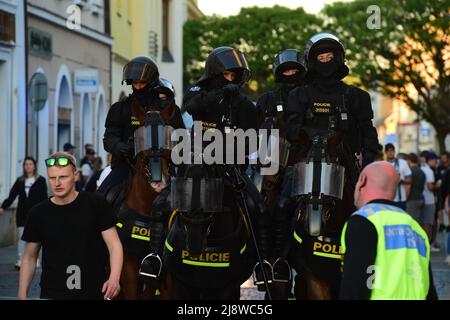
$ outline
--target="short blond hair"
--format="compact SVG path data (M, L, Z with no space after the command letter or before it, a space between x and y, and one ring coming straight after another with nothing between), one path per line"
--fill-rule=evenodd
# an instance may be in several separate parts
M71 164L76 171L77 169L77 163L76 158L72 155L66 152L57 152L50 155L48 159L64 158L68 158L69 160L70 166Z

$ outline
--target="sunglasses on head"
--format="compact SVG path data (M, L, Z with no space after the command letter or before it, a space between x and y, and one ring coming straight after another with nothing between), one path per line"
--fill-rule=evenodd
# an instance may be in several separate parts
M59 158L50 158L45 160L45 163L47 167L51 167L55 165L62 166L66 166L70 164L73 165L69 158L65 157L61 157Z

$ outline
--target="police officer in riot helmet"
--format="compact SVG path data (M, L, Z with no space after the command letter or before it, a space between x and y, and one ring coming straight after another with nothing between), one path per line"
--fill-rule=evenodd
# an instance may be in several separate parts
M351 197L359 174L360 166L358 159L362 154L362 167L374 161L377 152L378 140L376 130L372 123L373 113L369 94L365 91L343 83L342 79L348 75L349 70L345 63L345 48L338 37L329 33L320 33L311 37L307 43L304 50L307 73L307 84L290 91L287 110L288 120L287 138L291 143L291 151L294 155L293 163L300 161L299 166L310 166L312 161L314 168L311 185L301 191L291 190L304 198L300 201L302 220L297 225L303 223L303 245L299 247L294 239L291 243L290 252L291 263L310 263L314 265L314 272L320 273L322 277L329 279L334 286L338 285L340 277L338 265L333 259L321 260L321 264L314 264L316 260L306 258L311 252L304 249L310 241L319 239L318 235L328 237L329 241L339 244L338 236L342 221L352 213L351 201L343 200L343 196ZM345 193L340 200L334 200L328 207L327 212L339 212L339 214L331 214L325 228L323 222L326 216L324 201L328 198L335 199L340 196L328 194L324 191L326 183L345 184ZM327 162L337 166L333 161L337 161L340 168L345 168L345 177L328 182L322 182L322 167L315 164ZM301 279L297 278L295 291L296 295L301 293L299 284ZM338 154L331 161L330 152Z
M240 87L249 79L250 73L246 59L242 53L230 47L220 47L213 50L209 55L205 64L205 70L203 75L196 84L186 92L183 103L183 110L192 115L194 121L199 120L219 123L223 116L229 114L229 108L238 110L236 115L238 119L228 119L231 120L236 120L234 125L244 129L249 128L254 128L256 125L254 114L254 107L246 97L240 93ZM219 127L222 131L225 128Z
M345 49L338 37L329 33L319 33L310 38L305 47L304 53L308 71L308 85L296 89L290 92L288 107L288 128L287 137L294 144L298 142L300 131L303 130L310 136L327 133L331 130L345 132L344 147L349 157L354 159L356 154L362 153L362 167L372 162L377 153L378 140L376 130L372 124L373 112L369 94L365 91L342 82L343 78L348 75L349 70L345 63ZM331 125L330 116L337 116L337 121Z
M258 99L256 106L259 113L258 117L260 122L264 122L268 117L278 117L287 121L285 114L289 92L294 88L303 84L306 71L303 54L295 49L285 49L278 53L273 62L273 71L278 88L277 90L264 93ZM280 123L277 128L281 130L281 135L284 136L284 127L282 123Z
M174 110L174 114L171 118L171 126L175 128L184 128L184 124L182 120L180 108L176 104L175 98L176 94L175 87L172 82L163 78L159 78L159 85L154 89L158 92L161 103L161 108L163 109L173 104L177 107Z
M292 165L289 161L289 145L285 140L286 136L287 120L286 112L289 92L296 87L301 86L304 82L306 71L303 53L293 49L286 49L279 52L273 61L273 69L275 80L278 85L277 90L263 93L258 100L256 105L258 112L259 128L270 129L278 129L280 138L279 154L280 166L278 172L275 176L269 176L259 177L258 171L254 171L254 181L260 187L262 195L271 215L272 251L273 284L271 288L273 299L286 299L289 292L290 268L285 259L280 259L287 244L289 221L289 200L290 196L289 179Z
M194 121L202 121L203 130L215 129L227 134L228 129L257 129L256 112L254 105L241 91L241 86L249 79L250 71L244 54L234 48L225 46L216 48L210 53L205 64L204 73L194 86L188 89L184 97L182 109L190 114ZM238 169L240 178L245 181L243 190L255 232L260 253L263 259L269 259L268 249L270 241L267 228L267 213L258 191L245 173L246 166L239 165L226 166L218 165L218 172L225 172ZM256 260L252 260L253 264L248 266L252 268ZM226 151L224 147L224 160ZM236 198L240 193L235 193Z
M157 110L161 110L167 106L167 100L161 99L159 92L161 86L157 64L150 57L140 56L133 59L124 66L122 82L132 86L132 94L113 104L109 110L105 124L104 145L104 149L112 154L112 171L99 188L99 191L106 194L108 190L126 180L130 169L130 163L133 163L134 153L133 135L135 130L141 125L132 121L132 108L142 108L144 111L151 106L156 107ZM175 123L181 119L181 114L178 108L175 108L177 113L172 118ZM171 96L166 93L161 96ZM176 128L172 123L168 123Z

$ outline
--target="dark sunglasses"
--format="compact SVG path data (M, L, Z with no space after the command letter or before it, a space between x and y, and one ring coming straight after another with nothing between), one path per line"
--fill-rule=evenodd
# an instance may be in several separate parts
M74 166L70 159L66 157L61 157L59 158L50 158L45 160L45 163L47 167L51 167L55 165L62 166L66 166L70 164Z

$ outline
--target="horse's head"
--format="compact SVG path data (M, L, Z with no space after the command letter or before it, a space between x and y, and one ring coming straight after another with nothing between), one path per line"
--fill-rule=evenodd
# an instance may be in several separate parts
M137 168L141 170L150 183L157 183L162 181L164 176L165 170L167 166L167 162L170 158L170 136L173 129L169 126L165 125L165 122L159 111L148 111L145 120L144 125L135 130L134 135L135 155L137 159Z
M188 178L184 177L173 177L171 183L171 204L180 214L180 221L186 235L186 242L187 250L191 256L199 256L204 249L207 243L207 239L211 230L212 223L214 222L215 214L223 211L222 205L223 195L223 181L219 178L202 178L200 171L192 175Z
M211 225L214 217L214 213L206 213L199 209L197 210L192 210L188 212L182 212L180 216L181 218L181 222L184 228L186 235L186 249L192 257L198 257L202 252L205 248L207 244L207 239L210 233L211 229Z
M343 142L343 133L329 134L318 134L311 137L308 133L302 132L301 140L303 140L303 146L307 146L301 154L300 161L296 163L294 167L292 195L298 197L299 203L298 213L299 213L298 219L303 221L305 229L310 235L315 236L323 235L324 229L339 229L335 222L340 219L336 215L344 215L342 205L342 201L353 203L352 194L348 193L349 188L344 188L348 183L352 183L352 179L348 179L354 174L355 168L352 164L353 158L349 159L350 155L346 151Z

